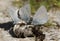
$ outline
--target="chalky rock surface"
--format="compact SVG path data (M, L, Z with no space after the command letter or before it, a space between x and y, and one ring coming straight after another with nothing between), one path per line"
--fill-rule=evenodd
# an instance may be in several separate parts
M0 12L0 23L5 23L13 20L10 19L12 18L7 16L9 15L2 12Z

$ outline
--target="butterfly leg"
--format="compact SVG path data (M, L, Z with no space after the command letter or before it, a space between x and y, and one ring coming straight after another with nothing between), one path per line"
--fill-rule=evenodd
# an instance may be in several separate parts
M39 41L43 41L45 38L45 34L43 34L39 36Z
M35 41L38 41L38 37L35 36Z

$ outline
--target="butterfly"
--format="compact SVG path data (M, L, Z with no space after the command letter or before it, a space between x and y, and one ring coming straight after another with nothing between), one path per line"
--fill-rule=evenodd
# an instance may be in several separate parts
M23 6L19 9L18 9L14 7L9 7L8 11L9 13L9 14L14 22L13 24L15 24L14 29L13 27L13 31L17 37L21 37L23 35L25 37L31 35L33 35L33 33L37 35L35 31L38 27L39 30L38 25L42 25L46 23L48 20L47 10L46 10L45 6L42 5L42 6L38 8L39 9L35 12L35 16L34 14L32 17L31 12L30 4L27 4ZM31 28L32 26L33 30ZM31 30L32 30L32 31L31 32Z

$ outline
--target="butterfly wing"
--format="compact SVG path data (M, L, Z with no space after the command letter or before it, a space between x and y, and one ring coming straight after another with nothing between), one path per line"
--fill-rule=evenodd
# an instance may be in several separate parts
M21 9L20 7L19 12L21 19L25 21L25 22L29 22L31 13L30 5L28 4L24 5Z
M33 18L32 24L37 25L46 23L48 20L47 10L46 10L45 6L41 6L37 11Z
M15 24L21 20L19 19L17 14L18 10L18 9L12 6L8 8L8 12L14 22L14 24Z

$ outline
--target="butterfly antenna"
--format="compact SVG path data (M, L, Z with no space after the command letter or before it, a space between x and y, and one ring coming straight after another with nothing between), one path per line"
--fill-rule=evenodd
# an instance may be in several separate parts
M21 19L20 15L21 16L19 13L19 9L17 13L19 19Z

